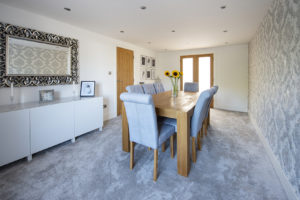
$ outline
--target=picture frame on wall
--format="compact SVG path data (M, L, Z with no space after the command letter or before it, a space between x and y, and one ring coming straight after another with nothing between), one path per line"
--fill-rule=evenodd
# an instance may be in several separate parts
M151 72L151 79L154 80L156 79L155 74L155 69L152 69Z
M95 81L81 81L80 96L81 97L94 97L95 95Z
M151 59L152 61L151 57L148 57L147 55L146 60L146 65L147 67L151 67Z
M141 55L140 59L140 63L141 67L145 67L146 65L147 60L147 56Z
M145 80L146 78L146 70L142 69L140 69L140 80Z
M53 89L51 90L40 90L39 93L39 101L42 102L50 102L54 100L54 91Z
M149 80L151 79L151 70L149 69L147 70L146 71L146 79Z
M151 67L155 67L156 66L156 62L155 58L151 58Z

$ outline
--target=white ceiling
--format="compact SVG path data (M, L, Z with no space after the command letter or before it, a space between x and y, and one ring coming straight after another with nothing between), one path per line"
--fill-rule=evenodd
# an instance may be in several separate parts
M266 12L273 0L0 0L4 4L26 10L96 32L100 34L155 50L177 50L221 46L227 44L236 44L249 42L254 35ZM73 10L69 13L62 8L68 7ZM221 5L227 5L225 10L220 9ZM140 6L146 6L147 10L141 10ZM125 33L119 33L123 29ZM225 34L223 30L229 30ZM175 34L170 31L176 30Z

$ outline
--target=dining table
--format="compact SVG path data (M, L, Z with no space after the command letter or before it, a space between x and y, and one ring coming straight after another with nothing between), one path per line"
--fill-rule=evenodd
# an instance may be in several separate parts
M177 97L173 97L171 91L167 91L153 95L153 100L157 116L172 118L177 119L177 170L178 174L187 177L189 173L190 169L190 119L193 114L195 106L199 97L200 93L179 91ZM129 129L126 115L126 111L124 105L122 105L122 150L125 152L130 152Z

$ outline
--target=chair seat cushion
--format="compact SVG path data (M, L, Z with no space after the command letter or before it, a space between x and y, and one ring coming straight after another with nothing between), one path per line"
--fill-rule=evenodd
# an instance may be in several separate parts
M177 120L173 118L161 117L159 117L158 120L159 123L161 123L173 126L175 128L175 132L177 132Z
M174 126L166 124L160 123L158 125L159 138L158 139L159 146L160 146L171 136L175 133L175 129Z

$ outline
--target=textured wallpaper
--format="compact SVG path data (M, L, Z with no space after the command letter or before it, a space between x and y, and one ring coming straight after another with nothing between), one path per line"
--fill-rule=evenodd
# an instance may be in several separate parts
M296 192L300 197L300 0L274 0L267 14L259 28L255 36L250 43L249 48L249 111L251 118L255 121L269 143L280 164L292 185L294 186Z
M70 66L68 62L68 56L71 57L66 50L56 49L49 49L36 47L32 47L24 45L16 44L9 44L9 66L7 70L8 74L12 74L35 75L63 75L70 74Z

